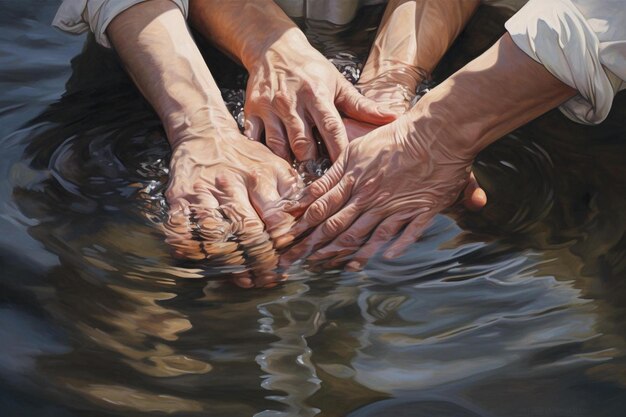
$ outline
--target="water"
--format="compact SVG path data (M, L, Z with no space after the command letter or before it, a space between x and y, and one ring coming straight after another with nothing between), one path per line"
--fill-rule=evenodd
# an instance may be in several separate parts
M140 415L291 416L623 416L626 405L625 235L626 215L626 100L620 95L608 122L597 128L575 125L554 112L505 138L481 154L475 169L491 200L483 213L470 214L456 208L442 215L405 257L393 262L374 257L363 272L295 270L289 282L269 290L241 290L228 283L218 265L182 264L173 260L157 227L163 212L162 192L167 180L168 147L157 119L124 74L113 56L81 38L60 34L48 26L55 9L54 1L3 1L0 19L0 286L0 414L4 416L136 416ZM343 32L319 25L306 27L311 38L349 74L357 74L375 27L375 17ZM482 9L441 67L435 82L484 49L494 39L505 16L492 9ZM235 116L241 110L243 74L222 60L210 60Z

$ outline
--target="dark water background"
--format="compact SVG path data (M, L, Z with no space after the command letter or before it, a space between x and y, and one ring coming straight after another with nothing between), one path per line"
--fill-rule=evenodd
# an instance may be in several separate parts
M167 181L168 147L157 118L126 77L113 55L82 36L68 36L49 27L57 2L1 0L0 25L0 416L130 416L170 414L178 416L487 416L624 416L626 412L626 237L626 99L619 95L608 121L598 128L576 125L554 111L483 151L475 169L490 198L489 207L477 215L454 209L441 216L404 258L390 262L374 258L362 273L298 271L289 282L270 290L241 290L225 282L218 265L177 265L157 228L163 206L161 193ZM348 74L356 75L372 38L380 10L369 10L356 26L340 29L309 23L306 29L312 40ZM500 35L505 14L483 7L442 64L435 78L439 80L487 47ZM235 114L241 105L244 73L207 49L214 72Z

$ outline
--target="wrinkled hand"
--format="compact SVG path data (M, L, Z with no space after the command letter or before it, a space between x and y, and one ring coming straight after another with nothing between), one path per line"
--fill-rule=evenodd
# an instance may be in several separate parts
M361 79L357 85L362 94L382 106L390 109L398 114L403 114L409 110L414 103L417 85L422 79L421 75L405 68L401 70L388 71L370 80ZM485 192L479 185L473 172L469 176L468 186L465 188L462 202L467 209L474 211L480 210L487 204L487 197ZM378 126L348 118L343 119L347 134L350 142L369 133Z
M247 86L247 95L244 110L246 118L245 131L246 135L256 140L260 140L264 130L266 145L277 155L289 161L292 152L298 162L318 159L317 145L312 132L314 126L318 129L328 151L331 160L335 160L348 144L348 137L339 112L357 120L375 125L385 124L395 119L396 115L359 94L357 90L342 76L332 64L306 42L297 45L283 44L269 48L254 64L249 66L250 77Z
M307 188L299 201L287 205L286 209L294 215L305 212L288 234L277 241L279 247L285 247L308 230L315 228L309 236L289 249L282 260L287 264L316 252L309 260L314 261L324 260L330 266L346 262L354 254L348 268L358 269L383 245L387 243L404 228L402 233L385 252L385 257L396 257L420 236L437 213L453 204L466 185L471 167L472 158L461 158L462 150L447 149L439 138L428 138L409 124L407 117L403 117L393 123L380 128L361 138L351 142L346 151L326 174Z
M177 256L193 260L208 260L222 265L239 266L249 266L250 270L236 271L235 283L243 287L266 286L276 280L275 270L278 259L271 239L285 232L293 223L293 217L283 211L277 202L298 191L301 185L297 174L285 161L272 154L266 147L243 136L235 128L210 129L196 137L182 141L173 151L170 167L170 183L165 194L170 207L169 219L165 226L166 240L173 248Z

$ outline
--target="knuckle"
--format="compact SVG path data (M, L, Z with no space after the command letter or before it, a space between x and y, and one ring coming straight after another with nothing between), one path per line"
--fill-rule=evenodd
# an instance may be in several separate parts
M325 202L320 199L312 204L306 212L306 216L309 221L316 223L318 223L325 219L326 216L327 206Z
M309 185L309 194L316 198L324 194L325 193L327 188L325 182L324 178L322 178L314 182Z
M391 239L395 234L395 228L390 225L382 225L378 227L377 236L378 240L383 241L387 241Z
M278 110L282 112L288 112L294 102L290 95L286 93L282 92L277 92L271 100L271 104Z
M322 229L323 234L328 237L332 237L336 235L342 231L344 227L344 222L337 218L330 218L323 224Z
M312 140L304 136L299 136L294 138L291 142L291 146L294 153L299 154L305 154L311 150L313 146Z
M242 223L243 231L247 233L257 233L261 232L265 229L264 228L263 224L259 219L250 217L247 217L243 219L241 223Z
M280 137L276 136L269 136L267 137L266 138L266 144L269 148L275 152L280 151L284 148L286 144L284 139Z
M323 120L323 128L328 132L334 136L338 136L342 134L343 130L343 127L340 121L333 115L326 115Z
M346 232L341 235L338 239L340 245L345 246L354 246L359 244L360 240L358 236L357 236L352 232Z

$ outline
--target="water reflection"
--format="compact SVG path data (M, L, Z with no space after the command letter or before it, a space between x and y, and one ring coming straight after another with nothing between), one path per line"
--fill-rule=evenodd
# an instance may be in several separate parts
M174 262L158 228L165 214L162 193L167 180L169 150L156 117L131 84L113 56L90 42L75 60L65 95L31 122L2 139L1 217L12 241L1 249L0 363L1 405L8 415L133 415L146 414L245 416L529 416L621 416L626 403L624 298L626 194L624 149L626 101L621 96L608 122L600 128L580 127L554 112L491 147L480 156L476 170L491 199L483 213L470 214L454 210L440 217L405 257L391 262L375 257L361 273L294 270L290 281L271 290L240 290L227 283L229 273L220 265ZM340 31L342 42L331 42L338 30L322 30L311 23L308 32L348 72L356 74L367 48L360 32ZM498 12L484 8L441 68L440 78L490 43L484 27L497 34ZM225 61L210 59L235 116L240 113L244 75Z

